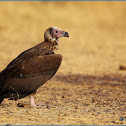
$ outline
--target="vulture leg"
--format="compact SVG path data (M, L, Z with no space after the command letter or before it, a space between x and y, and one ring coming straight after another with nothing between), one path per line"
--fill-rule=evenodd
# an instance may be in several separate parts
M44 107L40 106L37 106L35 103L34 98L34 94L31 94L31 105L32 107L41 108L47 108L43 106Z
M31 106L34 107L38 107L35 103L34 98L32 93L31 96Z

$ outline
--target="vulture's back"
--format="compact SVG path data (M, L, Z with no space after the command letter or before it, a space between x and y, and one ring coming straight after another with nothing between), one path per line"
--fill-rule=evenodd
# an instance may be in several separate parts
M60 54L56 54L52 51L50 51L47 49L40 49L36 47L30 49L22 53L7 66L0 74L0 98L7 98L9 97L15 99L22 98L32 93L36 92L37 89L41 86L48 80L52 77L54 76L60 65L62 60L62 56Z

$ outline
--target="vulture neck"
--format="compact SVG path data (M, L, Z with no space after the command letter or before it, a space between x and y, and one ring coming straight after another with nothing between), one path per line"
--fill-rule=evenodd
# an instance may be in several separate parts
M45 40L45 41L39 44L39 47L42 49L47 49L54 52L54 51L58 50L58 43L59 45L58 40L50 41Z
M51 51L53 51L58 50L58 46L59 42L57 37L57 39L53 37L52 36L50 32L50 30L46 30L44 36L45 41L43 42L42 47L42 48L47 49Z

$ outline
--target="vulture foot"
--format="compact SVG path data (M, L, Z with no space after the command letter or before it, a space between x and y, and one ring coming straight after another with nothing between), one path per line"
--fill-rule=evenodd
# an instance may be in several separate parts
M47 108L44 106L40 106L36 105L34 99L33 94L31 94L31 107L40 108Z

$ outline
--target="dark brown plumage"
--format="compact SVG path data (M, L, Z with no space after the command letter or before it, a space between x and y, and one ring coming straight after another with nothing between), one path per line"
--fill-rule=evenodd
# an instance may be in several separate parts
M4 98L8 98L16 100L35 93L39 87L43 85L46 81L53 77L54 75L57 71L61 63L62 59L62 55L53 53L55 52L53 51L56 50L58 45L58 38L63 37L69 37L68 33L63 31L60 29L56 27L51 27L46 30L44 35L45 39L45 41L27 50L22 53L9 64L0 74L0 103L2 102ZM31 95L31 105L35 107L36 107L34 100L33 95Z

